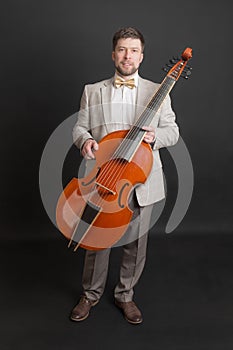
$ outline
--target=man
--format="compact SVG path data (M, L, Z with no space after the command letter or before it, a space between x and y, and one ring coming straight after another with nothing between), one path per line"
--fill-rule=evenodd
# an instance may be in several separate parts
M74 142L81 151L82 156L88 160L95 158L95 154L98 150L98 142L104 136L112 131L130 128L139 116L139 110L145 107L160 85L141 78L138 74L138 70L143 59L144 43L143 35L135 28L128 27L121 29L114 34L112 58L115 66L115 74L113 78L85 86L81 101L81 111L86 111L80 114L73 131ZM142 316L141 312L133 300L134 288L142 273L145 264L147 239L151 214L154 203L164 198L164 189L162 168L158 148L174 145L177 141L179 136L178 126L175 121L175 115L171 107L170 99L167 95L159 111L155 115L150 125L143 127L145 131L144 142L151 144L154 162L152 170L146 182L135 189L131 202L131 206L134 210L133 219L125 235L129 235L132 239L123 246L123 254L119 281L114 291L115 303L122 311L127 321L133 324L138 324L142 322ZM91 307L97 304L103 293L107 276L110 249L105 249L101 251L86 251L83 274L83 294L79 302L72 311L70 318L75 321L82 321L88 317Z

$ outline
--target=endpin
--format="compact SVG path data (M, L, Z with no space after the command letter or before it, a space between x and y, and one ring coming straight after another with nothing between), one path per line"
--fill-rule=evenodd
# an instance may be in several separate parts
M72 247L74 252L76 252L76 251L79 247L81 243L79 241L78 243L74 241L71 239L70 240L68 244L68 248L71 248Z

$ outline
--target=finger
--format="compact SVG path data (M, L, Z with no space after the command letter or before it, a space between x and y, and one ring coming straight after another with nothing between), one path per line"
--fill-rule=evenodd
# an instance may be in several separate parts
M86 159L92 159L93 157L94 156L90 154L90 153L83 150L82 152L82 156Z
M91 147L88 146L90 145L85 145L82 150L82 155L85 159L89 159L93 157L92 150L91 152Z
M93 153L91 148L89 147L88 146L85 156L86 159L94 159L95 157Z
M144 139L143 140L147 143L152 143L154 141L155 137L156 136L152 133L147 133L144 137Z
M99 147L99 146L97 142L94 142L92 147L94 151L98 151Z
M87 160L89 160L94 159L94 158L86 154L84 158Z
M95 155L94 155L93 151L97 151L99 147L96 141L93 140L88 142L87 143L84 148L84 155L86 159L95 159Z
M153 127L149 126L143 126L142 129L146 131L150 132L154 130Z
M150 137L149 139L146 135L143 140L144 142L149 143L150 143Z

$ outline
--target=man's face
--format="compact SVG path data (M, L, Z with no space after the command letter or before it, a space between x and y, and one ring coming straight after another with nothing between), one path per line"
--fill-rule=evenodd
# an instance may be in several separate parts
M123 77L129 77L135 73L138 69L143 59L143 56L141 43L140 39L137 39L128 38L124 39L119 39L115 48L115 51L112 52L112 58L115 64L115 67L118 73Z

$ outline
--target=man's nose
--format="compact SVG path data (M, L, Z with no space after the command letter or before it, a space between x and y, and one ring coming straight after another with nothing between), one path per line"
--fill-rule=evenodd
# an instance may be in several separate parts
M128 58L126 59L130 58L130 50L125 50L125 58Z

